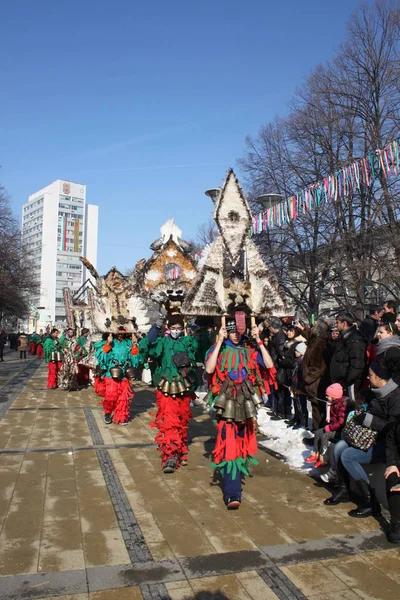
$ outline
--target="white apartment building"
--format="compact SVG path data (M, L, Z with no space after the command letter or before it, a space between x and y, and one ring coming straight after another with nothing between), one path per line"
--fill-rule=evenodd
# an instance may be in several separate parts
M34 318L30 325L30 331L55 325L66 320L66 314L63 295L63 287L69 287L72 293L76 292L91 275L78 258L84 255L95 267L97 260L98 217L98 206L86 204L86 185L62 180L57 180L32 195L22 209L22 241L31 251L35 272L40 283L40 294L32 300L32 311Z

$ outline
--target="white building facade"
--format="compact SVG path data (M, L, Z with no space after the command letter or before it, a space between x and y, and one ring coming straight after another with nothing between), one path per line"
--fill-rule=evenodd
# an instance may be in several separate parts
M40 283L40 294L32 300L32 312L34 318L29 327L30 331L44 329L66 321L66 314L63 295L63 287L69 287L73 295L90 276L80 260L80 256L85 256L95 267L97 262L98 206L86 204L86 185L62 180L57 180L32 195L22 209L22 242L30 251L36 276Z

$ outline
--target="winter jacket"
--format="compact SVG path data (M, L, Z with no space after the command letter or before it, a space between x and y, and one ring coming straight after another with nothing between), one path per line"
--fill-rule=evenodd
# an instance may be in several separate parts
M345 424L346 418L348 412L347 403L347 399L343 397L330 404L330 418L329 423L325 426L324 430L327 432L332 432L340 430Z
M333 354L330 365L330 372L332 383L339 383L346 389L353 385L356 392L360 389L365 375L366 361L366 348L367 344L364 337L355 326L353 326L339 337L335 345Z
M395 466L400 467L400 421L398 418L397 422L392 424L388 430L386 437L386 466Z
M277 376L280 383L287 386L291 386L292 376L293 370L296 365L296 361L295 350L297 343L295 340L286 340L283 351L283 356L279 361L278 359L277 368L278 372Z
M397 336L391 336L386 338L378 343L376 349L376 356L378 360L383 360L386 367L389 371L392 378L399 386L400 384L400 338Z
M28 340L27 336L23 335L21 335L20 337L19 335L18 342L19 350L22 351L26 351L28 348Z
M400 389L393 380L389 380L384 387L372 389L372 399L368 406L368 411L365 416L364 420L362 424L382 434L387 432L389 428L389 424L395 422L400 415Z
M379 326L379 322L370 315L368 315L361 323L359 329L360 333L362 333L367 342L367 343L371 343L375 337L377 330Z
M283 330L279 330L276 334L272 336L268 348L270 354L275 366L277 366L279 360L283 357L284 351L284 347L287 337Z
M302 364L302 379L304 382L304 391L309 398L324 398L326 389L331 383L329 371L329 366L332 353L332 344L330 339L325 335L320 337L310 337L305 355Z

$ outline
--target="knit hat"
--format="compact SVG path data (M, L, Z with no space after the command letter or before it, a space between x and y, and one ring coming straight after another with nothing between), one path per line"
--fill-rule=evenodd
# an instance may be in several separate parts
M226 320L226 329L228 334L233 332L237 330L236 321L233 319L228 319L230 320Z
M183 329L184 327L184 320L183 315L179 313L174 313L176 314L171 314L168 318L168 327L170 328L174 325L180 325Z
M343 397L343 390L342 386L338 383L335 383L331 385L326 389L326 395L335 399L339 399Z
M307 349L307 347L306 343L302 342L299 342L295 347L295 352L298 352L303 357Z
M272 317L269 322L269 326L273 328L274 329L281 329L283 324L282 323L281 319L280 319L276 317Z
M390 378L390 374L388 370L382 365L377 361L374 361L369 367L378 377L384 380L389 380Z

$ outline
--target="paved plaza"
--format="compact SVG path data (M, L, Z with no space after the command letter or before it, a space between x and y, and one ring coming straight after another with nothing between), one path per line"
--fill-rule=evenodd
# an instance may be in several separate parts
M329 507L322 505L328 491L305 475L291 469L261 448L257 457L259 463L246 483L240 511L228 512L223 504L220 486L212 480L210 461L214 431L211 418L196 408L190 431L189 465L172 475L163 475L150 423L154 414L152 389L138 383L129 426L104 425L98 398L91 389L72 393L46 389L46 366L34 357L22 363L17 353L8 351L0 368L0 524L0 600L52 598L60 600L241 599L266 600L281 599L346 600L400 598L400 549L389 545L376 518L352 519L346 515L353 503Z

